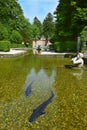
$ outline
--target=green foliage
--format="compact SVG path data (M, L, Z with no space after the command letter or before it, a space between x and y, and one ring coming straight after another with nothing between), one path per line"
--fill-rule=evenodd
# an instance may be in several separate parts
M41 37L42 33L42 25L40 21L37 17L34 17L34 22L32 23L38 27L40 36L38 37Z
M53 15L50 13L49 12L43 22L43 34L45 37L47 39L52 37L54 32L54 28Z
M39 38L40 34L39 28L35 25L32 25L31 29L32 27L32 34L34 39L35 39Z
M31 26L29 22L29 20L27 20L24 16L23 12L20 5L19 6L18 0L4 0L6 1L0 0L0 40L11 40L11 42L13 42L20 43L21 41L21 39L22 37L24 42L28 42L30 43L32 38L30 26ZM16 33L20 33L20 35L18 34L18 38ZM19 32L15 32L14 32L14 30L17 31Z
M23 38L22 37L18 31L14 30L13 30L11 35L10 38L11 42L14 43L21 43Z
M60 0L57 7L55 12L56 24L56 36L58 41L61 40L59 41L64 40L62 41L71 40L75 40L76 38L81 32L85 25L86 27L87 23L87 1L85 0L83 3L83 0L73 0L75 1L69 0Z
M17 29L17 27L21 27L18 25L20 24L19 20L20 22L20 16L22 15L23 17L23 13L21 8L18 2L16 1L18 0L9 0L5 1L1 0L0 3L0 12L1 22L7 26L8 26L9 23L9 26L13 29Z
M70 31L72 19L73 13L73 6L72 8L70 0L68 0L65 2L64 0L60 0L60 2L57 7L55 12L56 22L56 35L59 41L60 40L64 40L64 41L68 39L70 39L70 38L72 34L71 29Z
M26 42L31 43L33 37L32 30L32 25L30 24L28 19L24 19L24 21L22 25L24 26L19 30L21 35L22 35L24 43L28 43Z
M5 51L5 52L10 50L10 42L8 41L0 41L0 51Z
M80 18L82 21L87 20L87 8L82 8L78 7L77 10L77 15L76 16Z
M69 41L65 42L56 42L49 47L57 52L76 52L77 48L77 43L74 41Z
M21 48L25 47L25 44L19 44L11 43L10 46L10 48Z
M4 27L0 22L0 40L4 40L8 39L8 31L6 27Z
M81 41L83 45L83 46L87 46L85 44L87 41L87 26L85 26L82 31L81 34Z

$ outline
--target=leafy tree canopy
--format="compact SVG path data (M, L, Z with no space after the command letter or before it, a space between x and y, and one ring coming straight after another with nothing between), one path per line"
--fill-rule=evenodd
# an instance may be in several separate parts
M85 26L87 25L87 1L85 0L84 1L83 3L83 0L60 0L58 5L56 9L54 15L55 13L56 23L56 36L58 39L59 40L75 40L76 38L80 33L84 27Z
M44 35L46 39L51 38L53 33L54 33L54 28L53 15L50 13L49 12L43 22L43 35Z
M0 39L2 40L6 39L9 40L14 41L10 39L10 37L14 38L13 36L13 32L17 31L16 34L18 33L19 35L19 32L24 42L26 42L31 41L32 37L31 32L31 26L30 28L31 24L29 23L29 19L28 21L24 16L23 12L19 3L18 4L18 0L0 0L0 23L4 31L0 33L3 33L3 35L0 35ZM15 38L17 38L16 36ZM7 36L8 35L10 36Z
M38 28L40 36L38 37L41 37L42 33L42 25L40 21L37 17L34 17L34 20L33 25L36 25Z

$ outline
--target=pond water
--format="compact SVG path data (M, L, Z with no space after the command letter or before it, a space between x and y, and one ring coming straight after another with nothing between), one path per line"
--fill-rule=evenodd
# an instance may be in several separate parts
M50 57L39 56L35 56L27 55L29 56L25 56L18 58L4 59L0 59L0 130L87 130L87 66L84 66L84 68L78 69L79 68L75 68L65 67L71 64L70 59L66 58ZM29 122L30 118L32 114L34 119L33 122ZM53 92L54 96L52 98L52 94Z

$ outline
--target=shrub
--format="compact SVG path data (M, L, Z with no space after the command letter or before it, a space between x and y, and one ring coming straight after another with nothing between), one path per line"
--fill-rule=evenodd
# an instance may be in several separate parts
M7 28L5 27L0 23L0 40L7 40L9 36Z
M74 41L67 41L65 42L56 42L52 45L50 46L51 50L52 48L57 52L76 52L77 50L77 43Z
M0 51L9 51L10 49L10 42L8 41L0 41Z
M11 43L10 46L10 48L18 48L25 47L25 44L21 44Z
M11 35L10 38L11 43L21 43L23 39L21 35L18 31L14 30L13 30Z

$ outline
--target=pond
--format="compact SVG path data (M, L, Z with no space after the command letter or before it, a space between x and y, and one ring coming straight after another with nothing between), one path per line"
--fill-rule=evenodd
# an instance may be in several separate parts
M16 58L0 59L0 130L87 130L87 66L84 66L84 68L78 69L79 68L75 68L65 67L71 64L70 59L68 58L49 57L39 56L34 56L28 55L22 57Z

